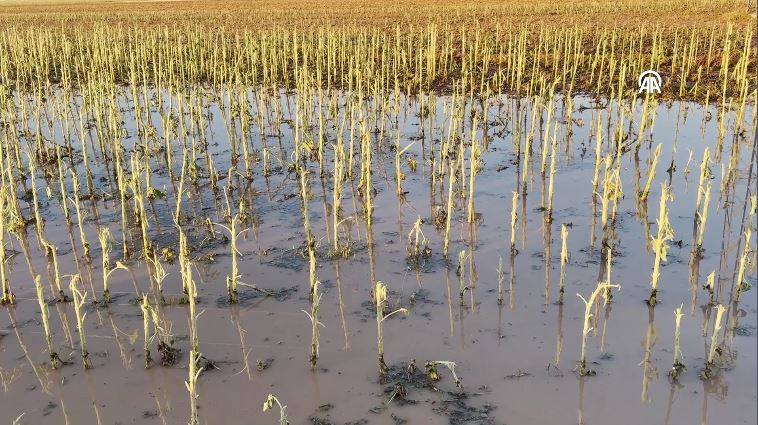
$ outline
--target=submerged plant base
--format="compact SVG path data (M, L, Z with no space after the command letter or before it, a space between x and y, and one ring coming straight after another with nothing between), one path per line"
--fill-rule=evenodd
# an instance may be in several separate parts
M311 347L310 362L311 368L312 370L316 370L318 358L318 353L317 355L318 350L315 344L312 344Z
M668 375L671 379L673 381L677 381L680 376L686 371L686 366L682 363L678 361L676 361L673 365L671 370L669 371Z
M209 359L204 356L200 355L201 356L197 356L197 366L198 370L205 371L209 371L213 369L219 369L215 362L214 361Z
M102 296L102 300L99 302L101 303L105 305L106 305L112 302L112 298L108 289L105 289Z
M579 376L594 376L598 373L594 370L590 369L586 366L586 362L587 361L583 360L579 362L578 363L574 370Z
M719 374L720 368L713 362L706 362L704 368L700 370L698 374L699 378L704 381L709 381L715 378Z
M646 300L644 301L646 302L648 306L654 307L657 303L657 290L655 289L651 291L650 297Z
M419 269L423 267L426 260L430 259L432 254L432 250L426 245L423 249L419 250L409 250L406 256L406 263L411 267L415 269Z
M150 350L145 350L145 369L149 369L153 361L151 357L151 353Z
M164 342L160 342L158 345L158 351L161 357L161 364L164 366L173 366L178 362L180 358L180 354L181 350L173 346L173 344L168 344Z
M743 281L736 288L738 293L741 293L749 291L752 287L747 281Z
M86 369L90 369L92 368L92 364L89 357L89 352L85 351L81 354L83 367Z
M440 380L439 372L438 371L436 367L436 364L428 362L425 365L425 370L426 374L430 381L435 382Z
M379 383L383 385L382 395L386 404L371 409L371 413L377 413L387 408L387 404L393 403L399 406L410 406L431 402L433 412L447 419L447 423L456 425L473 424L494 424L499 423L490 416L495 407L489 404L477 405L472 403L473 399L482 393L472 393L465 391L456 381L456 388L448 390L437 385L437 383L444 380L439 373L430 375L429 370L439 372L438 363L433 361L426 362L423 370L417 367L414 360L409 363L402 363L390 366L385 374L380 378ZM487 391L483 386L479 391ZM399 420L394 423L404 423Z
M379 353L378 356L379 373L382 375L386 374L388 370L383 354Z
M606 299L606 303L612 303L613 301L613 297L614 297L611 289L607 287L605 295Z
M12 305L16 303L16 297L14 293L10 292L5 292L7 293L4 293L2 298L0 298L0 305Z
M57 301L60 302L65 303L70 302L72 301L72 297L71 299L68 295L67 296L63 290L60 290L59 293Z
M57 369L63 365L64 364L57 353L56 352L52 352L49 357L50 361L50 364L53 369Z
M238 293L236 289L235 289L228 291L228 302L231 304L237 304L239 301Z
M272 298L280 302L288 300L295 293L300 289L298 286L294 286L283 288L261 288L254 285L249 285L245 284L250 290L237 291L236 296L236 303L230 303L229 295L224 296L217 298L216 305L219 309L233 304L241 306L246 306L252 301L256 301L262 298ZM185 303L189 302L185 296L180 302Z

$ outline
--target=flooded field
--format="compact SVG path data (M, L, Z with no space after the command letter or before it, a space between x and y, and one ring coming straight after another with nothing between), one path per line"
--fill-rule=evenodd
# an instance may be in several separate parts
M15 96L5 113L3 194L4 279L16 300L0 311L1 421L23 424L278 423L281 403L291 424L755 424L756 352L755 242L755 99L733 106L649 98L563 97L544 90L528 98L503 95L470 99L462 94L366 97L347 91L312 91L312 96L275 89L157 91L117 87L100 109L84 109L82 96L52 89L41 96Z
M755 424L758 381L756 273L756 109L755 0L658 0L653 8L647 1L397 0L172 0L0 1L0 424L375 425L447 424L452 425L688 425Z

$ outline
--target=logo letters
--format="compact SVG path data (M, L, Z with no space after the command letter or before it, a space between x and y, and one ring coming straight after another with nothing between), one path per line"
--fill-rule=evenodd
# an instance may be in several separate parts
M655 93L661 94L661 78L659 74L655 71L651 70L643 71L638 78L638 83L639 89L638 93L644 93L648 94Z

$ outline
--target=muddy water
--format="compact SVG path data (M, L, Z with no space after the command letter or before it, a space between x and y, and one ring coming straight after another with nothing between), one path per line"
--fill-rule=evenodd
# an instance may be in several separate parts
M434 228L432 211L445 200L447 185L434 187L429 182L429 149L446 136L448 98L439 98L435 117L418 119L416 103L408 101L399 117L402 146L415 141L408 154L419 164L414 173L404 163L406 199L395 196L393 142L385 140L374 161L375 207L370 251L355 189L346 184L345 194L343 234L352 240L353 254L337 261L328 257L331 231L331 182L312 175L311 222L320 241L317 274L323 290L320 356L316 372L308 365L311 327L307 315L308 263L300 251L304 237L295 175L283 167L264 180L258 162L250 191L252 223L240 242L242 282L271 290L290 290L269 298L243 286L240 305L226 305L225 277L230 269L229 244L210 240L200 225L190 230L199 292L199 332L202 355L216 363L198 379L200 424L277 424L277 411L260 412L268 392L283 401L292 424L462 424L751 424L756 422L756 296L751 290L725 316L723 342L729 366L707 382L697 377L707 354L713 320L702 285L709 271L716 270L723 304L729 302L754 134L733 136L735 113L728 114L722 153L714 165L714 190L697 282L693 289L689 261L700 158L706 145L717 151L718 109L691 104L659 104L654 130L645 132L637 166L633 151L624 154L621 175L625 194L618 211L612 281L621 287L609 305L599 304L588 342L588 363L597 375L581 377L574 372L580 350L584 305L575 294L590 295L601 272L599 207L593 205L594 119L603 113L603 139L608 140L618 118L617 107L576 98L570 122L560 119L553 220L547 224L540 208L545 189L539 172L541 127L537 135L524 199L513 141L517 119L529 122L530 101L505 99L490 108L483 162L475 187L476 224L465 224L465 199L458 199L452 226L449 266L442 258L443 233ZM11 282L20 302L0 312L0 410L4 421L26 424L179 424L188 422L190 407L185 385L189 345L187 305L170 305L163 308L182 355L176 366L144 368L142 318L134 297L150 288L146 265L137 259L127 263L131 271L115 271L110 286L116 300L106 308L90 306L84 323L94 368L85 371L80 364L72 304L50 304L55 349L68 364L56 371L49 368L31 273L40 273L46 286L49 268L31 225L25 238L5 237L13 251ZM58 246L61 274L82 273L91 300L102 291L96 225L108 225L120 241L120 207L114 199L88 203L86 229L94 253L91 265L83 257L76 226L67 227L56 201L44 197L45 236ZM440 366L441 380L431 386L424 379L404 378L406 396L393 396L394 380L379 381L376 357L376 321L370 302L372 276L389 286L391 304L407 306L410 314L394 316L384 323L385 357L395 376L412 361L422 370L426 361L454 361L464 389L457 389L449 372ZM673 185L670 217L675 237L661 275L659 303L653 310L646 305L653 259L646 236L656 231L660 182ZM148 208L151 235L159 247L176 247L176 235L170 223L174 202L158 198ZM218 104L211 102L208 135L218 170L227 170L230 156L228 136ZM420 216L433 254L418 267L406 261L407 234ZM186 214L218 220L211 188L202 180L184 203ZM684 305L680 340L687 372L674 383L666 376L672 365L674 308ZM659 142L664 146L644 217L636 201L636 180L644 186L651 151ZM561 224L570 224L565 304L557 305ZM279 137L269 124L264 131L273 158L289 159L292 129L283 123ZM727 193L720 192L721 176L733 153L733 143L738 143L738 181ZM509 249L511 193L520 190L516 256ZM177 265L168 265L164 293L175 297L182 291ZM460 250L468 252L463 283L471 288L460 302L456 258ZM154 185L172 197L171 187L156 160ZM503 259L504 304L497 305L497 265ZM253 130L253 146L260 155L261 137ZM292 98L281 97L285 118ZM744 121L751 124L755 113L750 109ZM127 129L133 117L126 107ZM666 173L673 160L677 170ZM130 148L134 135L124 142Z

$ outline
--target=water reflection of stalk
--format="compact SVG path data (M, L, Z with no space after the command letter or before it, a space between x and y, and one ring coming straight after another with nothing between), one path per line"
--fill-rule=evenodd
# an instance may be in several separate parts
M349 179L351 192L351 200L353 208L353 212L352 217L359 217L357 203L358 199L358 195L357 191L355 187L355 181L352 177L353 173L351 168L348 166L348 173L350 177ZM357 234L357 239L361 241L360 226L354 226Z
M62 391L59 397L59 398L61 405L61 409L63 417L63 422L65 425L69 425L70 421L69 420L68 415L63 396L63 392Z
M635 203L636 215L639 221L642 225L644 234L646 235L650 234L650 223L648 219L648 197L643 197L639 195L641 191L640 186L640 182L641 174L640 176L639 158L636 151L634 159L635 165L635 193L638 194L635 198ZM645 247L648 253L652 252L651 238L645 236Z
M562 352L563 344L563 304L558 304L557 321L557 325L556 348L554 361L554 365L557 367L559 365Z
M547 307L550 298L550 294L552 263L552 222L549 218L546 211L542 219L544 250L544 256L543 260L544 264L544 277L545 281L544 294L544 303Z
M690 315L694 315L696 308L698 292L698 284L696 283L690 286L691 299L690 308Z
M117 327L113 318L113 314L108 310L108 318L110 322L112 328L115 341L119 350L121 360L123 365L126 370L131 368L132 359L130 355L131 350L125 350L120 338L120 334L125 335L129 338L129 344L133 345L136 340L138 336L137 331L132 335L128 335Z
M464 319L464 315L466 310L463 303L459 303L459 312L458 316L459 320L459 326L460 346L461 350L465 349L465 334Z
M680 129L682 122L682 114L685 102L680 102L678 106L677 116L675 122L675 131L671 151L671 156L670 165L667 170L669 176L669 180L668 185L671 186L673 178L673 173L676 167L675 164L675 157L677 152L678 146L678 141L680 133ZM685 115L685 122L686 120L686 113Z
M323 209L323 217L325 229L326 234L328 243L331 244L332 240L332 233L330 229L329 219L331 215L329 212L329 207L328 207L326 186L324 174L322 172L320 179L322 192L321 197Z
M167 425L166 414L171 411L171 405L166 388L170 387L169 383L166 378L166 374L167 372L165 368L153 368L148 373L150 382L149 384L154 390L150 392L156 403L158 415L161 419L163 425ZM157 378L162 378L162 382L155 382Z
M546 175L544 171L540 173L540 206L542 210L546 210L546 203L545 205L546 199ZM542 143L548 143L546 142L542 141L544 142Z
M476 269L475 254L476 227L473 222L469 226L469 266L469 282L468 287L469 287L471 307L472 311L476 311L476 288L478 285L478 274Z
M162 425L167 425L166 418L165 414L161 405L160 401L157 396L153 396L154 399L156 403L157 411L159 418L161 419Z
M584 398L584 394L585 376L582 374L580 374L579 379L579 388L578 393L579 397L578 404L578 425L584 425L584 409L583 404Z
M710 325L709 327L712 309L710 304L706 304L701 306L702 318L702 323L701 332L703 345L703 349L704 357L707 358L709 351L708 336Z
M91 261L85 261L86 268L87 274L87 280L91 289L94 298L96 292L94 286L94 269L93 265ZM94 310L98 317L98 321L99 325L103 326L103 321L100 309L96 309Z
M239 305L233 304L230 309L230 320L236 329L240 339L240 345L242 353L242 362L245 366L236 374L246 373L249 381L252 381L252 377L251 370L249 366L249 355L253 348L248 348L246 340L247 331L242 327L239 316Z
M126 267L133 285L133 288L135 292L135 297L139 297L143 292L139 287L136 280L132 267Z
M189 194L187 197L189 202L187 204L192 206L192 213L194 217L202 217L204 214L201 212L205 210L205 206L202 187L198 186L200 185L199 178L191 179L192 180L187 191ZM238 182L242 178L238 174L237 178ZM241 183L237 184L240 188L242 187ZM194 145L194 138L193 140L193 147Z
M97 198L92 194L94 193L90 193L89 197L90 201L90 209L92 213L94 220L95 223L100 223L99 212L97 205ZM87 172L87 179L91 181L91 174ZM88 166L84 168L86 168L88 172ZM92 183L88 180L88 184Z
M452 301L450 281L450 274L449 269L446 268L445 275L446 286L447 294L448 308L449 314L450 332L451 338L454 334L454 323L452 305Z
M95 414L96 420L98 425L102 425L102 423L99 410L96 402L93 397L92 404Z
M340 263L337 259L334 264L335 264L335 275L337 291L338 305L341 325L343 330L344 340L344 345L343 349L346 351L350 349L349 341L348 336L348 329L347 324L345 318L344 309L344 305L342 293L342 287L340 269Z
M26 359L30 365L44 393L50 394L49 388L49 384L47 373L44 369L39 369L34 360L30 357L29 352L21 336L15 316L12 307L7 308L10 324L13 329L22 350Z
M642 220L643 218L640 214L640 207L644 202L646 210L647 198L640 196L641 190L641 171L639 154L639 150L640 144L638 144L634 152L633 158L634 170L634 193L638 196L635 196L636 203L637 209L637 215L638 219Z
M758 154L758 137L754 137L752 150L750 168L749 166L745 195L742 207L742 212L740 222L740 229L737 235L737 243L735 260L735 264L733 270L732 279L733 285L741 285L743 282L736 282L740 258L742 251L743 235L745 231L744 227L746 222L745 217L747 213L748 204L750 203L752 183L756 161L756 157ZM752 222L748 225L753 226ZM735 294L734 290L731 294ZM752 214L751 217L755 217Z
M14 366L12 370L8 370L0 366L0 384L2 387L3 392L7 393L13 383L18 377L22 375L23 371L23 364L18 366Z
M61 303L56 303L55 307L56 307L65 337L69 344L69 346L73 351L74 343L73 336L70 327L66 313Z
M525 249L526 239L526 211L527 195L527 191L525 186L521 196L521 214L520 212L521 218L521 247L523 251Z
M728 315L727 324L724 328L721 345L720 345L724 351L722 357L730 365L735 363L738 352L731 349L736 329L738 325L739 309L737 303L731 300L730 301L727 314Z
M639 213L640 217L643 227L643 231L645 235L650 235L651 231L650 222L648 218L648 207L647 200L645 200L641 203ZM645 237L645 246L648 253L652 253L652 246L650 237Z
M498 313L498 325L497 327L498 345L500 345L503 338L502 321L502 316L503 304L501 303L497 303Z
M691 313L693 313L696 305L699 281L700 277L700 264L701 256L696 241L697 237L698 223L697 214L696 217L693 221L693 227L692 240L691 244L692 248L690 253L689 264L689 281L691 289Z
M404 215L402 209L404 202L404 198L400 195L398 195L397 210L397 220L396 220L398 236L399 238L403 238L405 234L403 227L403 221Z
M77 272L81 277L82 271L81 267L79 254L77 248L74 238L73 232L73 228L71 222L66 224L67 231L69 238L69 242L71 246L73 255L73 259L77 270Z
M509 309L513 310L515 302L515 291L514 286L516 277L515 258L515 252L511 251L509 263L510 267L509 280Z
M650 359L652 351L652 347L655 345L656 333L654 326L654 316L655 310L653 306L648 306L648 324L646 332L644 345L645 347L645 353L642 361L643 371L643 380L642 385L641 400L643 403L649 401L648 390L649 379L651 374L658 373L654 368L650 368Z
M100 418L100 413L95 395L98 392L93 389L92 375L85 373L84 376L84 380L87 388L87 392L91 401L94 412L97 425L102 425L101 416Z
M702 384L703 388L702 392L703 396L701 407L701 425L707 425L708 421L707 411L708 405L708 395L707 384L706 380L702 380Z
M430 159L431 163L429 169L428 175L429 193L429 217L435 218L437 202L437 196L435 183L436 175L435 166L436 162L436 158L433 152L434 146L430 143ZM398 194L398 201L404 203L406 199L405 194ZM422 175L426 175L426 162L422 162Z
M278 91L278 89L272 89L272 96L274 99L271 109L267 107L268 115L268 120L269 126L273 127L276 133L275 133L280 153L280 163L285 163L286 154L285 153L282 142L283 138L283 134L281 130L284 115L281 104L281 96ZM292 108L290 96L285 93L284 98L287 109L288 116L292 117ZM268 101L268 96L263 96L264 100L264 103ZM296 98L296 95L291 96Z
M373 237L373 233L371 224L368 221L366 224L366 230L367 246L369 258L370 272L370 287L372 288L376 285L375 262L374 248Z
M271 188L270 175L268 174L264 174L264 179L267 197L270 203L273 199L273 194Z
M26 231L23 230L15 234L20 244L31 278L35 278L33 277L38 275L32 264L31 259Z
M602 328L600 344L600 350L602 354L606 353L605 347L606 333L607 326L612 308L612 303L609 301L605 303L604 310L603 324Z
M667 401L667 407L664 420L664 425L669 425L670 421L670 417L672 409L675 399L675 395L678 390L685 387L676 381L678 380L671 380L669 393Z
M611 284L609 275L607 280L603 278L608 272L608 264L611 248L601 250L600 255L600 266L598 270L598 275L596 279L598 283L606 281L606 283ZM600 303L597 302L593 304L594 312L591 317L592 325L592 335L596 337L598 333L599 328L600 314L599 316ZM608 287L603 293L605 300L605 305L609 305L611 291ZM601 341L601 349L602 347L605 341Z
M716 285L714 301L720 303L723 286L722 283L722 275L728 255L728 249L731 236L731 218L729 205L728 202L724 209L724 215L721 239L721 245L719 259L719 263L717 268Z
M247 209L246 219L242 222L247 224L247 227L251 227L255 219L254 201L255 197L255 192L252 180L248 181L247 189L244 194L245 202L245 206Z

